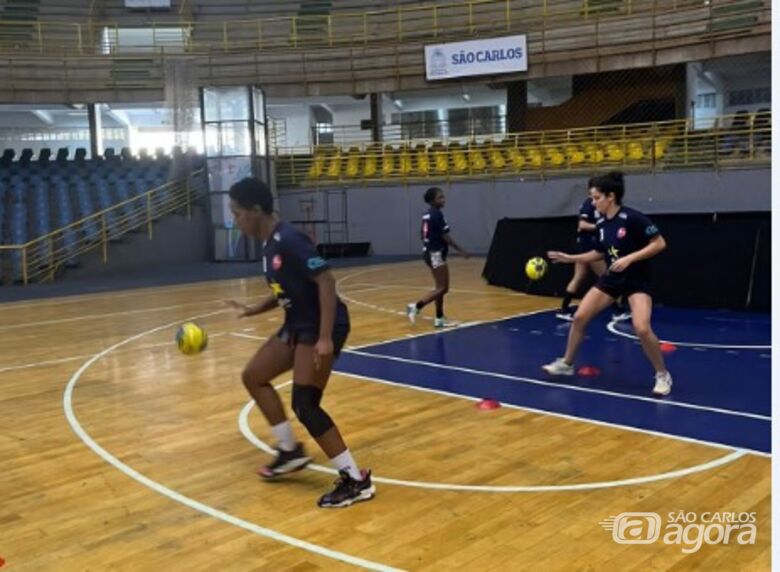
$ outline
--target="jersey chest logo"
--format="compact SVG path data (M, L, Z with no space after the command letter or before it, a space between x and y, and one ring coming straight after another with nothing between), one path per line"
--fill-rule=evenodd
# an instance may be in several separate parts
M273 256L271 264L273 269L277 272L282 266L282 260L281 256L277 254Z
M617 233L617 237L620 239L624 238L626 236L627 232L625 227L622 227L618 229Z

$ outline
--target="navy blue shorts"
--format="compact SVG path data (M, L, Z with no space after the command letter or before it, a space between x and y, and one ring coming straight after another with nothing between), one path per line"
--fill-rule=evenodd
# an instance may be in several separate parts
M294 348L297 344L308 345L315 345L319 338L319 330L314 327L294 327L284 323L276 335L283 343ZM334 347L334 357L338 357L348 337L350 330L349 324L334 324L332 339Z
M635 293L644 293L652 297L652 290L648 280L641 278L627 277L620 274L620 273L608 272L601 276L594 286L616 300L622 296L626 298Z

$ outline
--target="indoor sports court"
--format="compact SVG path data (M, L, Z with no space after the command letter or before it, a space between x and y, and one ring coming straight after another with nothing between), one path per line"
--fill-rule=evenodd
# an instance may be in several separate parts
M773 358L772 3L764 0L0 0L0 460L0 571L421 571L771 571L772 532Z
M238 379L245 359L279 326L280 312L239 320L221 306L223 299L262 296L266 286L256 277L5 304L2 310L3 448L7 463L2 479L8 510L3 520L3 558L26 569L51 569L75 561L79 568L213 567L274 569L526 569L528 561L559 570L581 565L608 570L629 566L762 569L768 562L770 432L767 318L748 313L662 310L656 330L678 348L667 356L681 389L661 400L649 397L651 374L625 324L593 323L581 359L601 373L560 382L545 376L538 366L559 350L567 326L553 317L554 300L489 286L479 277L483 260L453 260L452 317L462 325L436 332L425 318L412 327L403 313L404 302L430 286L417 261L337 270L338 289L353 315L353 334L330 382L327 403L363 463L373 470L378 496L371 502L336 511L316 510L315 497L335 476L320 453L310 467L275 483L262 482L253 472L266 459L272 437ZM671 513L681 510L755 514L755 544L704 545L688 554L681 545L630 546L615 543L599 522L625 512ZM209 348L196 356L182 356L172 340L179 323L195 318L210 334ZM484 410L477 406L484 397L499 400L501 408ZM289 377L275 380L289 407Z

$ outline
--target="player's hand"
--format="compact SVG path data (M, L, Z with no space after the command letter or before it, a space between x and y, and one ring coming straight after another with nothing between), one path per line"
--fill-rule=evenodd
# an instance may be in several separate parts
M225 302L228 306L238 311L237 317L239 318L248 317L249 307L234 300L229 300Z
M632 261L627 257L622 257L615 260L610 267L610 271L615 272L623 272L628 268Z
M570 255L559 251L547 251L547 257L554 263L564 263L569 262Z
M316 343L314 347L314 363L316 371L320 369L323 359L326 359L333 354L334 350L333 341L330 339L324 339L320 338Z

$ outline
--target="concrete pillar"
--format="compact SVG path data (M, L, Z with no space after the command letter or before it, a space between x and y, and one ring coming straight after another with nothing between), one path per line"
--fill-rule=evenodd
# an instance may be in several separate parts
M101 157L103 152L102 123L101 114L101 104L91 103L88 106L88 114L90 138L90 148L91 158L94 159Z

